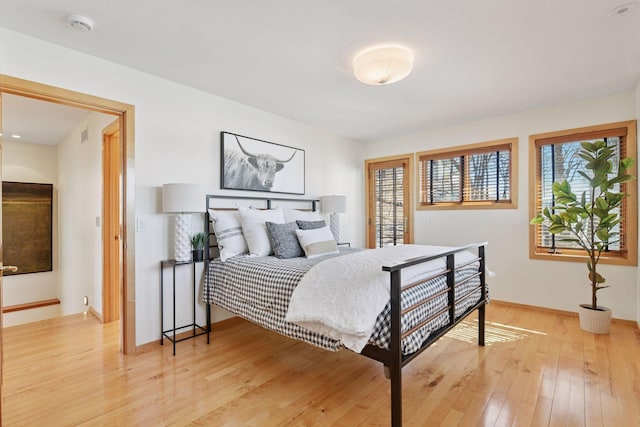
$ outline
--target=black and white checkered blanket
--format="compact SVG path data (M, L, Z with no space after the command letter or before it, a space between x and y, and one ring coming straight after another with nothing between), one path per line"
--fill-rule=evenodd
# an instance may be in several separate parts
M291 295L304 274L316 264L327 257L311 259L304 258L280 259L273 257L258 257L238 256L229 259L224 263L217 259L210 262L204 287L203 302L217 305L248 320L292 338L298 339L331 351L338 351L342 346L340 342L284 320L286 315ZM402 308L410 307L417 302L446 289L446 278L442 276L423 283L404 292L402 298ZM419 308L404 315L402 319L402 331L405 332L447 306L447 297L446 293ZM404 354L409 354L418 350L430 333L448 323L449 315L445 312L404 339L402 345ZM384 349L390 349L390 303L385 308L378 316L369 343ZM480 290L476 290L473 295L456 305L456 316L460 315L480 299ZM456 272L456 283L478 272L478 264L474 263ZM457 287L456 296L464 295L480 284L477 277Z

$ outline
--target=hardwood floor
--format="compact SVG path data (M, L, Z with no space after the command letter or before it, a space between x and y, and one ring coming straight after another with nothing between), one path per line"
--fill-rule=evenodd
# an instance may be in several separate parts
M378 363L348 351L332 353L278 335L244 321L215 325L210 346L204 336L178 344L176 357L172 357L171 346L150 345L137 355L125 357L119 354L117 324L103 325L93 318L77 315L4 329L5 370L3 417L5 426L145 426L172 425L273 426L389 426L389 385ZM609 336L599 336L581 332L576 316L491 303L487 310L487 344L484 348L476 346L476 321L473 317L448 334L404 369L404 426L640 426L640 331L628 323L615 323Z

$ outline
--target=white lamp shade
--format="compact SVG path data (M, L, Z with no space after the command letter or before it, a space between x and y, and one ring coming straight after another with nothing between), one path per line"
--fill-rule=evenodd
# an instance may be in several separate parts
M164 214L165 213L205 212L205 203L206 205L204 186L197 184L177 183L163 184L162 201Z
M361 52L353 60L354 75L360 81L366 84L375 85L382 85L396 82L408 76L412 70L414 57L412 51L404 47L398 46L378 46Z
M346 196L342 195L332 195L330 196L324 196L320 198L321 210L326 213L346 213Z

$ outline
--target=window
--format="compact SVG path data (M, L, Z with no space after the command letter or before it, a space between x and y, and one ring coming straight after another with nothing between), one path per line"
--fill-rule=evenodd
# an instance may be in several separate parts
M413 154L403 155L365 161L365 169L367 173L367 206L366 210L367 220L367 226L366 245L370 248L412 243L411 219L412 211L411 188L412 166Z
M466 209L489 208L513 208L517 206L516 166L517 160L517 138L507 139L445 149L428 151L417 153L420 170L420 204L418 209Z
M534 217L545 208L553 209L554 197L552 191L552 184L566 179L571 186L573 192L579 195L588 188L588 182L577 172L584 164L585 160L578 156L581 142L603 140L616 152L616 165L621 158L630 157L636 159L636 121L630 121L530 136L530 186L532 190L530 200L530 218ZM630 197L625 198L620 209L622 221L615 230L620 236L619 241L612 243L601 258L601 262L616 264L636 265L637 251L637 187L636 180L628 183L619 184L615 190L627 193ZM577 243L563 241L562 235L552 235L545 225L530 226L530 258L582 261L586 260L585 253ZM633 175L637 174L633 171L629 171Z

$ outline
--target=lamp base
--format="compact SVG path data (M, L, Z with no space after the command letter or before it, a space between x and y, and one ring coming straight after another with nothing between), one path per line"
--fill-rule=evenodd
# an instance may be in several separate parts
M180 214L176 216L175 224L174 245L174 259L180 262L191 261L191 245L190 241L191 225L191 214Z
M337 213L331 213L330 216L330 229L336 241L336 242L340 242L340 223L339 214Z

